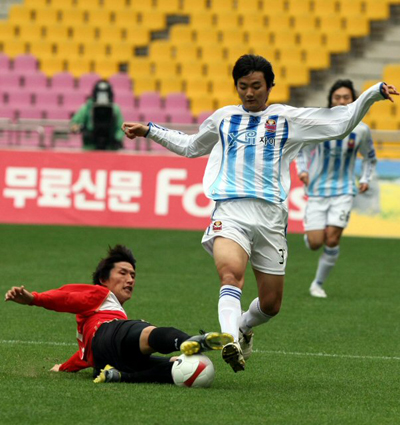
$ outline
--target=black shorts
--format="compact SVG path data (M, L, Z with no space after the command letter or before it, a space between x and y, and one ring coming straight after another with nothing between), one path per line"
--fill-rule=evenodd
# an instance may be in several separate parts
M142 371L148 369L161 362L169 362L169 358L157 357L149 355L145 355L141 353L139 344L141 332L148 326L152 326L150 323L139 320L116 320L102 324L96 333L92 341L92 350L96 369L104 368L107 364L111 365L121 371L130 372Z

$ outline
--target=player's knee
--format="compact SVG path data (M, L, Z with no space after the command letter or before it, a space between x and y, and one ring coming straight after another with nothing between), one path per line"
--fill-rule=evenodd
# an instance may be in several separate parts
M279 313L281 306L281 299L277 298L276 299L270 300L265 300L264 302L260 301L260 308L262 312L264 314L272 317L277 315Z
M326 240L325 245L330 248L333 248L339 245L340 240L340 236L332 235L331 235L326 238Z
M220 275L221 285L221 286L228 285L235 286L241 288L243 285L243 275L230 271L226 271Z

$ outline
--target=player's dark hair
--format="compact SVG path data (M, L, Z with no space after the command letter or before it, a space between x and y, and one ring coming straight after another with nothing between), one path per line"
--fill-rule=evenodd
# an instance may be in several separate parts
M234 81L236 87L239 79L252 73L259 71L263 73L268 88L275 86L274 80L275 76L272 67L271 63L261 56L255 55L247 54L240 57L236 62L233 69L232 74Z
M328 97L328 107L331 108L332 106L332 97L334 92L339 89L343 87L347 88L351 91L352 97L352 101L354 101L357 99L357 95L353 85L352 81L348 79L339 79L334 83L330 89Z
M122 245L117 245L113 248L109 247L108 256L100 260L99 264L97 266L95 271L92 276L93 282L96 285L101 285L101 281L107 280L110 276L110 272L113 268L115 263L120 262L125 262L130 263L136 270L136 261L130 249Z

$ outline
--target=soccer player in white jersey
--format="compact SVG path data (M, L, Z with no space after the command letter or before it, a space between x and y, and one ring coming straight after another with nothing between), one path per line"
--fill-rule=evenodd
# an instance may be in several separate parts
M286 230L288 213L284 202L290 189L289 164L306 143L313 144L330 139L342 139L352 131L375 101L386 99L393 100L391 95L398 94L394 86L383 83L377 84L362 94L358 100L347 106L330 109L298 108L278 104L267 106L268 97L274 85L274 75L271 64L263 57L252 55L244 55L238 59L233 69L233 78L242 105L222 107L204 121L197 134L189 135L161 127L155 124L124 123L123 128L128 138L147 137L176 153L188 157L197 157L210 154L203 181L206 196L216 201L216 206L202 240L204 248L213 255L220 281L220 295L218 305L219 320L222 331L231 334L235 340L223 348L222 357L236 372L244 369L246 360L251 354L254 327L267 322L280 311L287 257ZM249 260L252 266L258 286L258 297L253 300L247 310L242 315L241 300L245 271Z
M376 165L376 157L369 127L361 122L345 139L329 140L315 146L308 146L300 151L296 162L300 180L304 183L308 200L304 218L305 238L306 247L315 251L324 246L324 250L319 259L316 275L309 288L311 296L322 298L328 297L322 285L338 260L340 250L339 245L343 230L347 227L354 198L357 193L357 188L355 182L355 164L358 151L363 157L362 174L359 183L358 192L364 193L368 190L371 177ZM337 80L331 87L328 97L328 107L348 105L356 99L356 95L352 80Z

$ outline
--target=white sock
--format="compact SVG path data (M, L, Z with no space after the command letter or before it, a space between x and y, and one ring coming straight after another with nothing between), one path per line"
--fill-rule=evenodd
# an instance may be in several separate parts
M221 332L225 332L230 334L234 337L234 341L238 341L239 333L239 322L241 315L241 300L240 302L242 291L238 288L231 285L223 285L220 290L220 296L218 306L218 312Z
M248 333L254 327L260 325L269 321L273 317L267 314L266 314L261 310L259 302L259 298L255 298L251 303L248 310L244 313L242 315L239 323L239 327L243 333Z
M315 281L321 286L327 278L331 270L334 266L339 256L340 249L339 245L335 247L330 247L324 246L324 251L319 259L317 273L316 271Z

